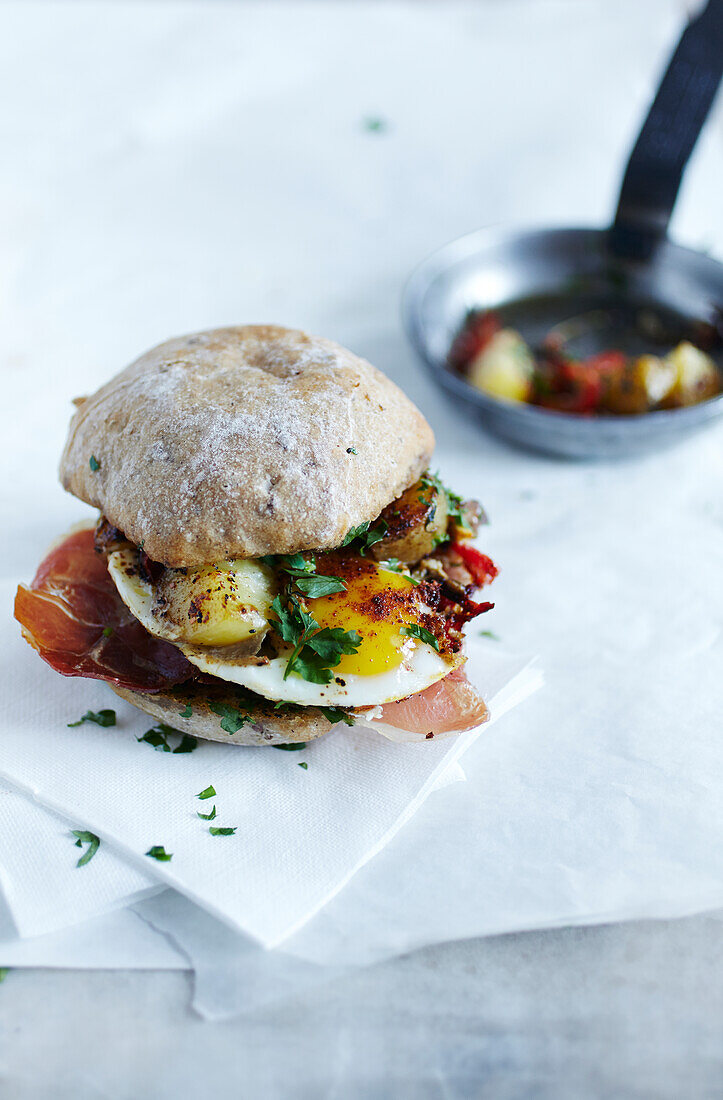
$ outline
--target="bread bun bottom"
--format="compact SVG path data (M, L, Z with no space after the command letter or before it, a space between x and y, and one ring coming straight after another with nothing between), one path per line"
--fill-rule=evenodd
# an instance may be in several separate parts
M151 694L108 684L116 694L153 718L180 731L201 739L247 746L267 746L307 742L321 737L331 729L333 725L317 707L295 707L275 709L273 703L258 696L239 697L238 689L220 683L209 685L182 685L172 691ZM216 712L223 707L228 707L249 719L233 735L220 726L225 716ZM190 716L184 716L190 706Z

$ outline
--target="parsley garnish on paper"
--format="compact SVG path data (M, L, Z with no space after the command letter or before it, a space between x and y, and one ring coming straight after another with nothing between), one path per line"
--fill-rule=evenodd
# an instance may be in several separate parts
M144 742L150 745L157 751L170 752L176 754L183 754L192 752L198 745L197 739L162 723L158 723L157 725L138 738L137 742ZM179 743L173 748L167 739L173 736L181 737Z
M210 785L202 791L198 793L196 797L201 800L209 799L216 796L216 791L212 784Z
M217 827L209 826L209 833L213 836L224 836L233 835L236 831L237 827Z
M305 770L308 770L308 763L306 762L300 762L297 765Z
M497 634L490 630L484 630L479 632L479 637L485 637L492 640L499 641L500 639Z
M368 116L363 119L363 127L367 132L380 134L387 130L387 123L385 119L379 116Z
M297 751L305 749L307 746L307 742L298 742L294 743L274 744L273 748L285 751Z
M400 627L400 632L405 635L415 637L429 645L439 653L439 644L435 636L429 631L417 624L412 624Z
M217 814L216 809L215 803L210 813L205 814L197 810L197 816L201 819L209 821L215 819Z
M81 830L72 830L72 835L76 837L75 846L82 848L83 844L89 844L88 848L76 863L76 867L81 867L89 863L96 853L99 847L100 843L98 836L89 831Z
M164 862L171 861L173 857L173 853L167 853L163 845L154 845L144 854L160 862Z
M9 972L10 968L0 968L0 984L4 982Z
M86 722L93 723L105 728L115 726L116 724L116 712L112 709L103 709L97 712L87 711L79 720L67 724L69 728L77 727Z

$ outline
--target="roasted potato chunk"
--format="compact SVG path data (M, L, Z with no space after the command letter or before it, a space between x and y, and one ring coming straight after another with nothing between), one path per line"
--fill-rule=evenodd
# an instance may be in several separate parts
M486 346L469 364L468 373L468 381L478 389L499 399L515 402L531 401L534 370L534 360L529 348L521 336L512 329L503 329L495 334Z
M713 360L706 354L687 341L682 341L667 357L667 361L674 370L674 382L669 392L662 403L662 407L671 408L689 406L711 398L721 391L721 378Z
M414 564L431 552L446 536L448 521L448 506L446 494L436 486L422 479L410 487L400 497L385 508L380 517L387 525L386 535L381 541L373 545L370 552L376 560L382 561L395 558L407 564Z
M675 380L675 369L667 360L651 355L643 355L610 377L605 393L604 406L610 412L616 414L642 414L659 405L673 387Z
M264 632L274 593L273 574L267 566L251 560L236 560L221 562L196 569L166 569L155 587L156 602L153 611L156 617L178 629L178 639L189 644L214 647L236 645L250 637Z

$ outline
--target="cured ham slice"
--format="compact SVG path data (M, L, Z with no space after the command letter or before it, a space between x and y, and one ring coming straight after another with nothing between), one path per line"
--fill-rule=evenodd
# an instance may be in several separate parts
M488 719L489 713L484 702L467 678L464 669L460 668L449 673L446 677L422 691L399 701L388 703L375 710L375 716L370 725L394 740L429 740L436 736L450 735L474 728Z
M25 638L48 664L63 675L96 678L133 690L157 692L194 678L198 671L173 645L150 635L123 604L109 575L104 557L94 550L94 531L87 529L72 533L50 551L40 566L30 586L19 585L15 601L15 617L21 624Z

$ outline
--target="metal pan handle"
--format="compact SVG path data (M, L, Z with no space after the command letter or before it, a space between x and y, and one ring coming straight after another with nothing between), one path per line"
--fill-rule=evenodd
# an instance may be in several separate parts
M685 167L709 112L723 74L723 0L710 0L704 10L688 24L671 59L629 159L623 180L616 215L609 232L608 246L616 256L643 260L650 257L659 241L665 237Z

